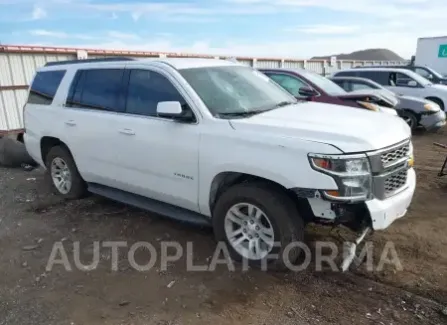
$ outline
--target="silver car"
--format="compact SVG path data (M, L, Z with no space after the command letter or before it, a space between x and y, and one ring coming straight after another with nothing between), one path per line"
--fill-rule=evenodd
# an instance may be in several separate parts
M377 83L369 79L357 77L339 76L341 77L332 77L331 80L336 83L348 92L363 92L366 90L376 92L389 99L394 98L399 100L395 108L399 116L400 116L408 123L412 130L416 129L419 125L427 130L434 131L442 127L446 124L446 115L437 103L421 98L396 94Z

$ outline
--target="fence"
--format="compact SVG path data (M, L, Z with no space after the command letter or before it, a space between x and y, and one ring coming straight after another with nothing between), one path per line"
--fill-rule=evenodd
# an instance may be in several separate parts
M135 58L156 57L209 58L228 58L224 56L200 55L177 53L152 52L136 51L122 51L47 47L27 46L16 46L0 45L0 133L13 132L19 132L23 128L22 115L22 108L26 101L27 91L36 69L44 65L48 62L55 61L73 60L83 58L99 58L115 56L123 56ZM347 69L359 65L366 66L379 65L403 64L406 62L386 61L344 61L340 60L333 62L326 60L307 60L272 58L235 57L238 61L256 68L303 68L327 75L337 70Z

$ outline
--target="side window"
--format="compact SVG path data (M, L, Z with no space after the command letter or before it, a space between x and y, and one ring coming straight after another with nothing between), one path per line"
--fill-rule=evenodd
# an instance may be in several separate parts
M92 69L90 70L82 70L78 71L72 83L67 100L67 106L102 110L117 112L124 112L124 106L120 99L122 95L122 84L124 72L124 69Z
M344 90L348 92L352 90L351 89L350 81L344 80L330 79L339 86L343 88Z
M50 71L38 72L34 78L32 84L30 88L29 95L27 102L28 104L51 105L53 100L61 81L65 74L65 70L60 70L56 71Z
M288 75L282 74L277 74L267 73L268 76L295 97L302 97L299 93L299 89L302 87L309 87L306 83L299 79Z
M182 107L186 108L186 102L171 82L159 73L147 70L130 70L129 82L128 86L126 104L126 113L149 116L157 116L156 110L158 102L169 101L177 101L181 103Z
M360 77L372 80L382 85L387 86L389 85L389 73L385 71L361 71L359 74Z
M374 88L369 85L364 83L352 81L351 84L352 91L361 90L368 89L366 90L372 89Z
M395 86L405 87L409 87L409 82L414 80L412 78L405 74L397 72L398 73L391 73L390 76L390 84L393 84L393 82Z

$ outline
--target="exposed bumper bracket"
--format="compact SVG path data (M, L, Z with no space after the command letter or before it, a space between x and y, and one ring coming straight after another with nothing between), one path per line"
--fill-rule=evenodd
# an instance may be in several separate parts
M344 244L345 246L343 251L344 253L343 260L341 264L341 268L342 272L346 272L356 257L356 253L357 247L365 238L370 231L371 229L370 227L366 227L360 234L354 242L345 242Z

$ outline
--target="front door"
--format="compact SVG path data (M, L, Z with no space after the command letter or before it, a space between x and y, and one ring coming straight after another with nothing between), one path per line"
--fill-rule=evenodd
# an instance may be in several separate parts
M199 175L198 166L200 133L197 121L189 123L178 122L172 119L158 117L156 113L157 103L164 101L179 101L185 110L189 110L196 117L178 87L174 85L176 81L169 78L156 69L149 70L144 66L132 66L132 69L125 70L128 83L125 114L121 118L121 132L114 145L121 151L117 161L122 172L120 176L120 187L124 190L189 209L198 212L198 189Z

